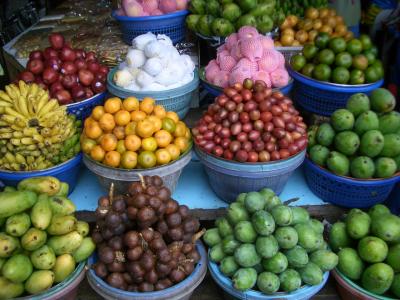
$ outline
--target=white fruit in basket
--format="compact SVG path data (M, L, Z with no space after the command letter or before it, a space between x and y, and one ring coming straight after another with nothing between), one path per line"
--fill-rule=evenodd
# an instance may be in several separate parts
M167 67L160 72L161 73L156 76L156 82L160 83L161 85L168 86L178 83L182 78L183 76L183 71L182 67L178 65L176 61L170 61Z
M165 46L163 44L156 40L151 42L146 45L144 51L145 55L149 58L155 57L159 57L164 50Z
M135 82L137 81L132 81L130 84L125 87L125 89L131 90L134 91L139 91L141 90L140 86Z
M136 78L136 80L137 84L143 88L144 87L149 85L155 81L155 78L153 77L143 70L141 70L138 74Z
M139 50L144 50L145 46L150 42L154 41L157 39L155 35L153 33L149 32L148 33L141 35L140 35L133 39L132 44L133 47Z
M162 34L158 34L157 36L157 40L162 43L168 46L173 46L173 43L171 39L166 35Z
M192 81L194 77L194 74L193 73L189 73L185 75L184 76L181 80L180 82L180 86L182 86Z
M136 80L137 75L138 75L141 70L139 68L131 67L127 67L128 70L131 74L134 80Z
M181 55L181 60L186 69L186 72L191 73L194 71L195 67L194 63L190 56L185 54L183 55Z
M161 91L166 90L166 87L158 83L154 82L147 86L144 86L142 89L142 91Z
M126 57L126 61L129 67L139 68L139 67L143 66L146 61L146 58L143 51L136 49L131 49L133 48L129 49Z
M152 76L156 76L157 75L162 71L163 67L162 63L160 59L156 57L155 57L148 59L143 67L143 70Z
M134 79L130 72L126 69L122 69L124 70L118 70L114 75L114 82L119 86L124 87L130 84L133 80Z

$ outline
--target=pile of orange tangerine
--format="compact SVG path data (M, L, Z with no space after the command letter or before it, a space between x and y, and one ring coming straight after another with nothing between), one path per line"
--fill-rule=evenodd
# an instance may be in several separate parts
M94 160L111 167L128 169L141 168L150 168L167 164L177 159L190 147L191 135L189 128L181 121L176 113L172 111L166 111L163 106L155 104L155 100L147 96L140 103L136 97L129 97L123 100L114 96L106 100L103 106L96 106L89 117L84 121L84 129L80 139L82 151L88 155Z

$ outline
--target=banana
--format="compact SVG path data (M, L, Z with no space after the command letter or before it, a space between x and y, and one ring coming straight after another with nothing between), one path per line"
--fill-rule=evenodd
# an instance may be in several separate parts
M13 105L13 104L9 102L4 100L0 100L0 107L12 107Z
M10 87L12 89L15 96L17 99L21 94L19 89L15 84L11 84Z
M9 139L13 137L13 134L8 132L4 133L0 133L0 139Z
M32 164L35 160L35 158L31 155L30 155L26 157L26 161L28 165Z
M19 138L19 139L23 137L24 137L24 135L22 131L14 131L12 134L13 138Z
M11 133L14 131L9 127L4 127L0 128L0 133Z
M58 101L56 99L52 99L46 103L37 113L38 117L44 116L52 110L56 108L58 105Z
M44 140L44 139L41 135L37 134L34 134L32 138L34 142L39 143L43 142Z
M33 151L38 149L38 148L37 144L30 144L32 145L27 145L26 148L27 151Z
M12 103L13 101L7 93L1 90L0 91L0 99L4 101Z
M19 112L10 107L5 107L5 113L8 115L16 117L22 120L26 119L26 116L25 116ZM15 100L18 101L18 100L19 99Z
M35 110L36 114L38 114L43 107L49 102L49 95L46 93L43 94L38 97L36 101Z
M16 146L20 146L21 144L21 139L17 138L14 138L10 139L11 143Z
M25 157L18 153L17 152L15 156L17 163L23 164L26 164L26 160Z
M28 127L30 128L24 128L23 131L24 136L29 137L29 136L31 137L37 134L38 134L37 128L33 127Z
M12 163L16 162L16 158L11 152L7 152L5 155L5 159L10 163Z
M18 97L18 103L20 111L21 114L28 118L32 115L29 113L28 106L27 98L22 96Z
M23 80L20 80L18 84L19 86L20 93L23 98L26 98L28 94L29 88Z
M26 145L34 144L34 141L32 137L25 137L21 139L21 143L25 145Z
M11 87L11 85L6 85L8 86L5 86L6 93L7 93L9 97L9 99L10 97L13 102L17 97L17 96L14 91Z

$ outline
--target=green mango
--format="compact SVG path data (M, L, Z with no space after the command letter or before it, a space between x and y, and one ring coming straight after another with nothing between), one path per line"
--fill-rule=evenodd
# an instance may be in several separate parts
M273 273L269 272L264 272L260 274L259 273L257 280L257 286L261 292L268 295L268 294L272 294L276 293L279 289L280 285L280 281L278 276Z
M359 280L364 270L365 266L363 262L355 249L351 248L342 248L338 253L339 261L337 267L339 270L341 272L349 278L353 280Z
M20 243L18 239L12 236L6 234L2 232L0 232L0 258L7 258L11 256L14 252L20 248Z
M318 265L312 262L310 262L298 270L302 280L305 284L312 285L316 285L320 284L323 280L323 273L321 269L320 269Z
M18 213L24 212L26 210L30 208L35 204L37 200L37 196L34 192L28 191L15 191L11 192L0 192L0 218L5 218L9 217Z
M310 255L310 261L317 265L324 272L329 271L333 269L337 266L339 257L336 254L329 250L317 250Z
M346 224L343 222L338 222L334 223L330 230L329 235L329 244L333 251L337 252L341 249L343 248L350 247L352 244L352 240L348 234L346 228Z
M54 252L51 248L46 245L45 245L32 252L30 257L33 265L36 269L47 270L51 270L54 266L56 261L56 257Z
M286 256L281 252L276 253L273 257L266 259L262 259L262 265L265 270L273 273L277 274L281 273L287 269L288 265L288 260Z
M38 194L46 194L50 196L56 195L60 190L61 186L61 182L56 178L51 176L43 176L41 177L36 177L28 178L23 180L18 183L18 190L25 190L32 191Z
M18 297L23 294L24 290L24 285L21 283L14 283L7 279L7 278L0 276L0 299L12 299Z
M38 229L42 230L46 230L49 225L50 225L52 217L52 212L49 201L48 196L45 194L41 194L38 198L38 200L34 206L32 207L30 215L31 217L32 224Z
M78 249L77 248L73 254L73 256L74 260L78 263L87 259L94 251L96 247L96 246L91 237L85 237L80 245Z
M22 236L21 240L21 244L24 249L29 251L33 251L38 249L45 244L47 240L47 236L46 232L35 228L31 228Z
M30 228L31 222L29 215L26 213L20 213L9 217L6 222L5 230L7 234L8 234L12 236L19 237L21 236Z
M66 253L71 254L72 254L78 249L81 244L83 240L83 237L76 231L72 231L72 232L59 236L54 236L49 239L47 245L53 249L56 255L61 255Z
M279 275L281 289L286 292L291 292L296 290L300 288L301 286L301 277L299 273L295 270L291 269L287 269Z
M221 238L219 234L218 228L211 228L206 231L203 237L204 242L210 247L212 247L216 245L221 242Z
M65 216L59 215L53 215L50 225L47 229L47 232L51 235L63 235L68 233L76 229L76 227L77 219L73 216L69 215Z
M76 229L78 232L82 237L86 237L88 235L89 231L89 224L87 222L81 221L77 221L76 224Z
M69 215L75 212L76 211L76 207L74 203L72 201L65 197L58 196L54 196L49 198L49 202L51 210L54 215Z
M34 271L25 283L25 290L30 294L38 294L45 291L51 287L53 285L55 277L53 272L49 270L36 270L38 271Z
M257 281L257 271L253 268L241 268L236 271L232 278L232 280L234 288L240 291L245 291L254 287Z
M16 254L7 260L2 269L2 275L9 280L14 283L21 283L25 281L31 274L33 270L33 267L29 257L21 254Z
M60 188L59 192L54 195L55 196L67 197L69 193L69 184L65 182L61 182Z
M223 274L227 276L233 276L238 269L239 269L239 265L235 262L235 260L233 256L227 256L221 261L220 265L220 269Z
M57 257L56 260L55 264L52 270L54 274L54 282L57 283L64 281L75 269L76 264L71 254L64 254Z
M346 219L346 224L347 232L351 238L358 239L360 239L368 235L369 231L370 231L371 219L368 214L364 212L359 209L352 209L349 213Z

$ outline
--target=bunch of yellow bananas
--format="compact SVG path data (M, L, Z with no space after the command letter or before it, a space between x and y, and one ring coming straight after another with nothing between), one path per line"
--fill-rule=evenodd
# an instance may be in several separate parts
M4 91L0 89L0 169L20 171L25 171L45 169L54 165L54 160L50 159L57 156L62 149L64 142L76 133L76 127L74 117L67 114L65 106L59 106L57 99L50 99L48 92L36 84L27 84L23 81L19 81L18 85L12 84L6 86Z

